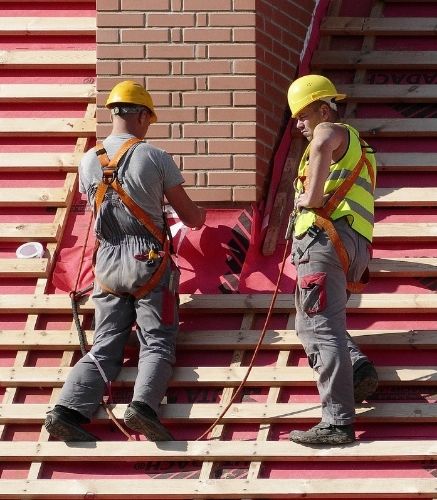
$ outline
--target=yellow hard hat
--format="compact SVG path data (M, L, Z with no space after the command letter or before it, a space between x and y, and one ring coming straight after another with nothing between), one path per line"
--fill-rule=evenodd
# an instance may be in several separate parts
M338 93L333 83L326 77L319 75L306 75L293 81L288 90L288 101L293 118L304 108L311 103L321 99L330 98L335 98L335 100L340 100L346 98L346 94L342 94Z
M106 102L105 106L109 108L118 103L134 104L147 107L152 114L151 123L155 123L157 120L157 116L154 109L153 101L148 91L140 84L134 81L126 80L115 85L111 91Z

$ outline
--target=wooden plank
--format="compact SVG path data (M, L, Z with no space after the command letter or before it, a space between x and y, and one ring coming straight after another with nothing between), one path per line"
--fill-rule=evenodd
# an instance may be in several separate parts
M2 223L0 226L0 237L4 242L8 241L19 242L33 241L48 242L56 242L58 239L59 229L59 225L55 223Z
M94 84L0 84L0 102L83 102L87 103L96 101L96 90Z
M0 345L3 350L77 350L79 346L78 333L74 330L0 330ZM260 330L200 330L196 331L180 332L178 339L178 349L185 349L208 350L212 348L216 350L243 349L253 349L256 345L261 334ZM405 348L426 349L437 347L437 330L349 330L350 334L359 345L366 346L388 346L399 349ZM302 349L301 344L294 330L288 329L284 330L267 330L261 348L265 350L292 349ZM93 331L87 329L85 332L87 343L90 347L93 343ZM134 331L129 340L128 347L139 348Z
M436 153L413 153L395 152L391 153L387 152L377 152L378 171L437 171L437 162Z
M349 312L364 313L372 313L403 310L404 313L416 313L427 314L437 312L437 294L429 293L420 294L383 293L351 295L346 308ZM181 312L190 313L200 312L243 313L250 309L254 312L267 312L271 301L271 294L240 294L220 295L198 294L182 294L180 298L181 306ZM71 314L71 303L68 295L24 294L0 294L0 314L30 313L34 314L43 313ZM274 305L273 312L278 313L289 313L294 307L294 296L290 294L279 294ZM80 301L79 308L80 312L84 314L94 312L94 307L92 301L89 297L85 297Z
M402 223L393 223L375 224L374 231L374 238L380 241L398 240L419 241L426 241L433 239L437 236L437 225L433 223Z
M321 35L348 35L357 36L361 35L366 36L372 35L385 36L435 36L436 26L435 18L431 17L418 17L413 19L405 17L381 17L377 18L365 17L348 17L326 17L322 22L320 28Z
M420 277L437 276L437 258L408 258L400 257L398 258L375 258L371 260L369 267L372 276L378 276L382 274L389 275L392 277Z
M94 50L4 50L0 50L0 67L7 68L34 69L59 69L63 68L72 69L95 69L96 59L96 54Z
M55 171L76 172L80 159L82 155L68 152L62 152L60 153L54 152L52 153L20 153L19 155L15 153L2 153L0 156L0 171L4 172L13 171L27 172L32 171L38 172Z
M375 191L375 206L379 207L392 206L435 206L437 203L437 188L410 188L399 187L395 188L377 188Z
M285 498L289 499L300 498L360 499L364 498L373 499L387 498L408 499L431 497L437 493L437 480L433 478L419 479L411 477L407 479L392 478L371 478L325 479L254 479L250 481L243 479L217 479L201 480L184 478L184 479L82 479L72 479L41 479L31 480L3 479L0 499L46 499L54 498L61 499L81 499L89 497L92 490L92 499L110 499L133 498L137 500L162 498L173 499L201 499L212 498L222 500L232 498Z
M342 84L340 83L336 85L339 92L347 94L348 101L371 102L383 103L392 102L417 102L421 103L428 102L437 102L437 85L433 84L426 85L412 84L399 84L395 85L387 84Z
M44 207L48 206L63 207L67 206L68 192L63 188L19 188L15 187L14 189L6 188L0 188L0 207L25 207L40 206Z
M437 455L437 445L430 440L415 440L413 447L411 441L390 441L390 447L383 441L360 441L351 446L345 446L338 449L332 449L328 455L325 448L307 447L285 441L271 442L253 442L241 441L187 441L163 442L158 448L155 443L140 441L121 442L114 446L113 442L96 442L94 447L80 445L72 447L60 442L0 442L0 455L3 461L36 461L79 462L84 460L92 462L96 461L109 463L122 460L127 462L138 461L170 460L185 461L245 461L254 457L263 461L282 461L289 462L306 460L307 461L335 462L345 460L354 462L364 460L397 462L410 460L415 461L429 460Z
M302 403L233 403L223 417L223 423L248 423L269 424L274 423L289 424L304 423L311 424L320 421L321 415L321 404L312 402ZM437 405L426 403L411 403L401 400L387 403L373 402L357 406L356 411L358 421L364 423L409 423L422 422L433 423L437 422ZM190 404L179 403L175 404L163 404L160 410L160 418L167 423L212 423L223 410L226 404L200 403ZM0 424L13 424L17 425L40 424L44 422L47 412L53 408L53 404L24 404L2 403L0 407ZM109 417L104 409L100 408L93 417L93 422L100 424L108 421ZM110 405L116 418L122 419L126 408L125 404Z
M96 124L95 118L3 118L0 122L0 137L14 137L18 136L35 137L47 136L58 137L91 137L95 136Z
M43 278L48 278L48 270L50 261L48 258L34 259L14 259L0 259L0 277L5 278L17 277L22 278L30 277Z
M437 119L431 118L348 118L347 122L359 130L362 136L367 137L425 137L433 137L437 136Z
M319 68L330 69L334 68L367 69L382 69L386 70L393 69L399 70L404 69L434 69L437 65L437 53L434 51L384 51L380 50L363 52L359 51L323 50L314 53L311 63L312 68Z
M247 372L247 367L201 367L175 367L173 377L170 383L171 387L201 386L220 387L237 387ZM70 372L71 368L38 367L37 376L33 367L0 367L0 386L7 387L58 387L62 385ZM271 367L253 367L244 386L277 387L285 387L298 385L312 386L317 378L310 367L292 367L288 366L279 368ZM380 384L395 384L424 386L436 384L437 380L437 372L434 366L427 367L423 366L408 367L397 366L397 367L377 367ZM137 373L137 368L123 367L117 380L113 382L114 386L126 385L133 386Z
M76 171L81 155L77 155L65 152L66 153L21 153L18 155L15 153L3 153L0 156L0 171L13 171L17 170L22 171ZM383 171L433 171L437 170L437 161L435 153L406 153L402 152L396 153L377 152L378 170Z
M95 35L96 29L95 17L87 17L83 16L79 17L14 17L0 17L0 35L44 35L48 36L53 35L76 35L83 36Z

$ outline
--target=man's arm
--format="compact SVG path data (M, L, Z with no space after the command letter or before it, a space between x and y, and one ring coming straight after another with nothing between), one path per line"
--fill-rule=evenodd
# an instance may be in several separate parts
M174 209L182 222L187 226L192 228L199 229L202 227L205 221L206 213L204 209L198 206L190 199L182 185L178 185L170 188L165 191L165 195L169 203Z
M296 199L296 208L318 208L323 206L326 200L326 195L324 195L324 185L330 171L330 166L332 162L333 152L342 146L347 137L345 128L339 125L330 123L321 123L315 127L310 145L309 165L307 173L308 179L308 186L304 192Z

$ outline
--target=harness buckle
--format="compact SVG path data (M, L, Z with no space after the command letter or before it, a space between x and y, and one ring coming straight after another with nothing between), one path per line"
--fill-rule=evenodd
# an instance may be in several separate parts
M321 230L322 229L317 226L313 225L308 228L307 233L311 238L315 238L319 234Z
M116 178L116 174L114 170L112 169L103 169L102 177L102 181L103 183L109 185L113 183Z

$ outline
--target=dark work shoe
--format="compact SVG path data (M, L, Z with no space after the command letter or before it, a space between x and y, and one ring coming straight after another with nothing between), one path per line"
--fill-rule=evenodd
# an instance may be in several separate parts
M375 393L378 386L378 376L374 366L371 362L366 361L355 371L353 375L354 389L354 400L356 404L360 404L365 400L367 400Z
M161 424L154 410L153 410L146 404L141 402L133 401L127 408L124 415L124 422L129 428L144 435L149 441L169 441L174 439L170 432Z
M52 411L48 412L44 424L46 429L50 435L62 441L69 442L79 442L98 441L98 438L81 427L80 423L84 423L89 420L82 416L73 410L59 405L57 405Z
M333 446L346 444L355 441L355 437L353 425L335 425L321 422L307 431L298 431L298 430L290 432L289 439L294 442L301 444L326 445L333 445Z

